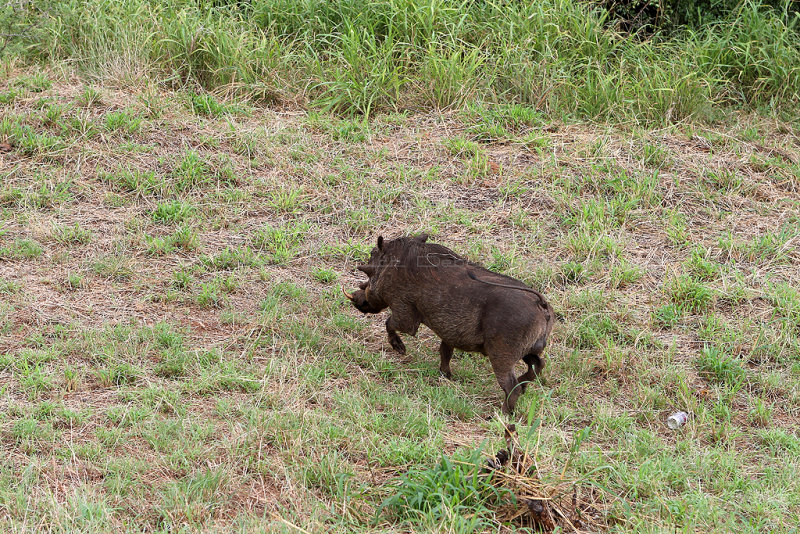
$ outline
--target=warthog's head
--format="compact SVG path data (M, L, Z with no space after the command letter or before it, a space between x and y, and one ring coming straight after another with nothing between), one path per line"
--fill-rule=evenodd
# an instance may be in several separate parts
M382 236L378 236L377 246L371 251L370 258L367 264L358 266L357 269L363 272L368 276L368 280L359 284L359 289L351 294L346 291L342 288L343 292L356 308L363 313L369 313L374 314L380 312L389 307L375 290L375 284L379 276L383 266L381 262L384 255L384 240Z
M402 238L386 242L382 236L378 236L377 244L371 252L369 260L366 264L356 267L368 276L368 280L359 284L359 289L353 293L349 293L342 288L345 295L360 312L372 314L378 313L389 307L381 293L382 284L378 282L388 266L396 266L399 250L395 250L405 245L407 238ZM420 244L425 243L428 235L420 235L412 239Z

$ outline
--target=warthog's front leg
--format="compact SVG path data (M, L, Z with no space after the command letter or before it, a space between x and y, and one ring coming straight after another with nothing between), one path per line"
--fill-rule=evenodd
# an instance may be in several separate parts
M412 335L416 335L421 320L418 318L416 313L412 310L402 307L403 308L393 309L392 315L386 320L386 327L390 345L401 354L406 354L406 349L404 344L397 332L406 333Z
M386 329L388 334L388 338L391 346L400 354L405 355L406 351L406 348L401 338L397 333L397 327L394 320L394 316L393 315L387 318L386 325Z

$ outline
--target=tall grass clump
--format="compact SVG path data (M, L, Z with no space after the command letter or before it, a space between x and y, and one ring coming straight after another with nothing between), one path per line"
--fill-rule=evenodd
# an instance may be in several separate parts
M729 20L715 23L705 31L691 40L699 71L708 78L719 80L718 95L733 101L743 100L753 102L776 100L788 102L797 99L800 86L800 14L791 14L787 11L784 19L752 2L742 2Z
M159 35L153 46L153 59L167 67L167 72L182 79L193 79L203 87L208 88L229 84L244 84L255 88L271 82L272 70L277 65L278 57L283 52L277 42L259 29L247 23L238 12L232 11L198 8L191 4L185 5L167 2Z
M268 35L244 19L241 11L199 3L187 3L174 0L151 2L144 0L66 0L62 2L37 0L26 4L26 19L19 18L15 26L29 26L29 31L21 35L26 55L37 60L71 60L88 72L102 75L110 64L177 85L192 83L205 88L212 88L230 84L246 86L250 92L272 93L263 89L273 86L271 77L279 54L284 62L289 60L288 49L284 50Z
M367 115L376 109L388 109L396 106L400 98L400 91L405 82L404 63L402 59L402 44L395 42L390 34L381 40L367 29L349 26L343 34L329 36L338 52L331 60L326 60L327 52L309 51L320 74L319 79L314 85L317 95L317 101L323 108L340 112L353 111Z
M392 493L381 505L378 512L378 520L391 519L410 529L462 532L482 532L492 527L493 507L499 500L502 493L491 484L489 477L481 472L484 462L479 451L473 451L464 462L442 456L438 464L430 468L415 467L405 474L391 487Z
M706 26L646 37L616 32L607 11L598 4L565 0L543 0L535 2L476 2L469 0L253 0L249 2L199 2L132 0L30 0L14 18L0 18L0 31L13 37L13 48L34 61L68 60L94 74L104 74L112 63L171 84L205 88L234 87L251 96L290 99L344 113L370 114L387 110L459 107L468 101L517 102L546 112L585 119L661 124L685 120L713 120L721 105L758 107L766 104L791 111L800 93L800 36L796 12L774 9L746 0L724 18Z

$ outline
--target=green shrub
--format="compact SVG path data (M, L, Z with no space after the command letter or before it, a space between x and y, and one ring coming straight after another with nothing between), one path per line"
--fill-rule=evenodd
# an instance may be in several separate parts
M732 0L665 1L658 3L675 23L704 22L693 29L648 37L621 33L609 27L609 12L599 4L561 0L533 2L465 2L461 0L352 0L348 2L265 0L237 3L124 0L118 2L34 0L23 4L13 18L0 19L0 31L12 35L10 46L27 57L46 61L67 59L86 71L102 74L112 59L121 57L153 74L160 81L215 90L225 85L254 98L277 99L283 95L342 113L370 113L407 108L460 107L473 101L512 102L531 109L582 118L658 124L694 119L715 120L721 111L715 103L766 105L792 110L800 92L800 48L797 15L790 9L765 8L750 0L739 3L731 10ZM193 109L202 114L219 115L225 111L217 101L198 91L192 101ZM615 4L638 7L644 3Z
M379 515L386 514L406 525L453 532L482 532L492 527L491 519L493 515L490 506L501 497L499 492L490 482L490 477L482 472L484 461L479 451L475 450L468 458L461 460L443 457L439 463L431 468L413 467L392 486L393 495L384 501L378 511Z

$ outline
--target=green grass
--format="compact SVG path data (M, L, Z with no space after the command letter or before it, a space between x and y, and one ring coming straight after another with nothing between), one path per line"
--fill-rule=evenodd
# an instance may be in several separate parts
M680 308L686 311L693 312L703 311L711 307L715 298L714 291L710 288L689 275L682 275L671 280L666 288L672 302Z
M200 257L200 261L206 269L214 271L223 270L230 270L242 266L250 267L260 265L262 260L251 248L245 246L243 247L228 247L214 255L204 255Z
M161 179L157 177L153 171L145 171L134 168L118 168L111 172L98 172L100 180L116 185L120 191L135 193L139 195L163 194L165 190L165 185Z
M104 255L95 260L91 264L91 268L93 272L101 277L122 282L129 280L133 276L134 272L132 265L132 261L130 257L120 254L111 254L109 255Z
M0 279L0 293L11 294L18 292L22 287L17 283L3 279Z
M164 224L179 223L183 222L191 218L194 214L195 208L188 203L176 200L158 204L153 210L151 214L153 221Z
M713 347L705 347L702 351L698 363L699 369L711 379L718 382L727 384L732 387L740 387L746 378L746 371L743 367L740 361L725 354L720 349Z
M19 120L10 120L6 117L0 121L0 134L7 138L10 142L19 147L23 154L34 157L45 158L56 158L64 149L63 138L37 129L30 125L21 123Z
M176 251L192 251L198 247L198 237L196 231L188 226L179 226L173 233L160 237L145 236L147 253L153 255L161 255L170 254Z
M86 282L84 276L80 274L76 273L69 273L64 281L63 285L66 290L73 291L86 287Z
M109 131L113 132L117 131L129 134L130 135L138 133L140 131L143 120L141 117L136 116L135 112L125 110L107 113L105 119L105 128Z
M7 245L0 247L0 259L7 260L22 260L38 258L43 254L43 248L39 243L31 239L17 239Z
M34 93L39 93L47 90L52 87L52 81L43 73L34 73L36 74L24 75L15 79L12 85L21 89L30 91Z
M275 263L284 263L292 259L298 255L299 250L305 239L306 235L309 231L309 225L301 221L292 224L288 224L283 227L277 228L269 226L258 230L253 237L253 244L254 248L265 251L270 254L271 261Z
M492 500L498 500L497 491L482 472L481 454L475 454L465 459L451 459L444 457L433 467L412 469L401 478L392 489L392 495L381 504L381 516L387 515L408 528L444 529L456 532L480 532L492 526Z
M88 86L88 84L77 98L76 102L83 107L88 108L98 105L102 103L102 94L96 87Z
M90 242L92 238L92 232L89 230L82 227L79 223L69 226L55 225L51 232L52 239L61 244L85 244Z
M197 115L217 117L226 114L240 112L240 108L234 105L226 105L218 101L213 95L207 94L191 94L189 97L190 107Z

